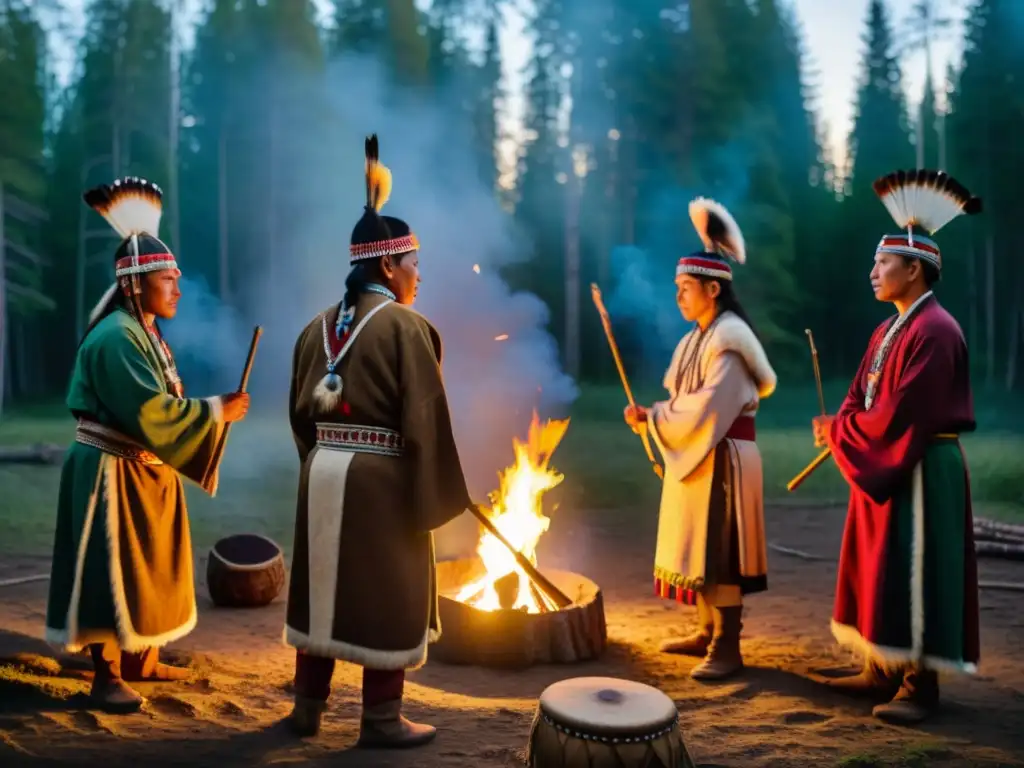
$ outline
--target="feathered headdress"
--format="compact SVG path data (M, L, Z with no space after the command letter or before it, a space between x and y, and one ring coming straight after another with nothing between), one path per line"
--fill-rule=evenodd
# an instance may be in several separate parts
M385 203L389 199L392 187L392 176L390 170L379 161L379 145L377 135L373 134L365 139L365 168L367 200L366 205L379 213Z
M124 288L134 294L139 294L138 275L148 272L168 269L180 272L173 253L157 236L162 215L162 191L156 184L137 177L125 177L110 184L103 184L88 190L83 195L84 202L103 217L123 240L114 255L116 279L125 280ZM119 288L116 280L90 314L90 324L105 313Z
M982 199L973 196L960 182L942 171L916 169L894 172L880 178L873 183L873 189L899 228L906 229L905 233L884 236L876 250L923 259L941 270L941 254L938 245L930 238L952 220L962 215L975 215L982 211Z
M689 216L704 246L704 251L691 254L680 259L677 265L676 276L690 274L728 280L732 280L732 269L729 259L744 265L746 258L745 243L742 232L734 218L724 206L713 200L700 197L693 200L689 206Z
M380 211L390 197L393 184L391 171L379 160L379 144L377 135L373 134L365 139L365 169L366 201L363 214L353 229L350 244L350 260L353 264L359 261L389 255L395 256L419 249L419 242L407 223L395 217L380 215Z
M95 210L124 238L145 233L157 237L162 214L162 191L157 185L137 177L127 177L110 184L101 185L84 192L83 197L86 204Z

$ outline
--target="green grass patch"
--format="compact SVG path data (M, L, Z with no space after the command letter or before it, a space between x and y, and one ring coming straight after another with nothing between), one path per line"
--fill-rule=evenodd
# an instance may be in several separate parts
M635 510L657 508L661 489L639 440L622 422L624 396L617 386L586 387L572 409L570 427L551 464L565 475L564 484L552 492L550 501L579 510L607 510L608 516L625 519ZM197 547L210 546L218 537L243 530L259 531L284 543L292 540L297 469L289 435L281 417L263 418L257 413L234 429L226 463L236 462L234 471L226 472L217 498L211 499L189 485L190 518ZM833 462L827 462L793 494L784 487L818 452L814 447L808 422L818 408L814 388L767 399L758 420L758 441L764 460L764 492L770 501L845 503L849 491ZM978 514L1010 521L1024 519L1024 423L1012 408L1002 408L986 397L986 417L979 416L979 432L963 437L972 475L972 492ZM51 546L60 467L0 464L0 551L44 552ZM39 408L29 412L8 413L0 424L0 446L45 443L67 444L73 437L73 423L65 411ZM664 395L660 389L646 386L635 393L639 401L647 404ZM265 445L287 460L256 462L253 458ZM830 387L827 401L838 403L844 388ZM248 473L237 471L244 462L251 462L254 468Z

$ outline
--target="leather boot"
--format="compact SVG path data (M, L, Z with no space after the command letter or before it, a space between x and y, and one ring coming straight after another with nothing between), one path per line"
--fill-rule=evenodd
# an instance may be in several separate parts
M855 675L838 678L826 679L825 684L829 689L849 695L873 699L880 701L888 701L894 697L899 689L902 679L902 670L894 669L888 669L873 659L867 659L861 672Z
M695 631L686 637L669 639L660 646L660 650L665 653L701 657L705 656L711 643L714 631L714 614L702 595L697 595L698 626Z
M326 702L297 695L296 694L293 709L286 721L290 729L298 736L303 738L315 736L319 733L322 716L326 708Z
M146 681L178 681L187 680L191 674L190 669L173 666L159 662L159 648L149 648L143 651L135 653L121 652L121 675L124 680L133 682Z
M145 701L143 696L131 688L121 677L120 662L121 650L113 643L89 645L94 667L94 675L90 695L92 704L103 711L113 714L125 714L138 711Z
M691 678L698 680L718 680L726 678L743 669L743 661L740 649L740 641L742 606L721 607L713 607L712 611L715 618L715 632L705 658L691 673Z
M876 718L892 724L903 725L914 725L923 721L938 708L939 698L938 674L933 670L915 667L907 670L902 679L902 684L892 701L874 707L872 713Z
M423 745L431 741L437 734L434 726L412 722L401 715L402 700L399 699L370 707L364 707L357 746L365 748L407 748Z

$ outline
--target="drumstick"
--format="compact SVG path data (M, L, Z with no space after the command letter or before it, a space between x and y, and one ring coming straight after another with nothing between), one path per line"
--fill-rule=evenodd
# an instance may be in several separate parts
M479 505L473 503L468 509L494 537L511 552L519 566L542 593L549 597L556 606L560 609L571 606L573 601L548 579L520 552L516 549L500 531Z
M244 393L247 387L259 341L263 331L262 326L256 325L254 329L250 345L237 392ZM201 486L205 488L217 471L222 459L231 425L230 423L225 425L215 448L209 470Z
M826 410L823 393L822 381L820 371L818 353L815 345L812 331L808 328L804 331L807 336L812 356L812 361L817 390L821 413L822 417L826 415Z
M603 303L601 292L596 283L591 283L592 298L599 314L606 337L622 382L629 405L636 408L635 402L614 336L609 315ZM647 456L652 465L652 469L660 480L664 477L663 469L655 459L650 443L646 424L641 424L639 433Z
M804 331L807 335L812 357L812 362L821 415L826 416L826 408L824 400L818 353L815 345L812 331L808 328ZM803 470L787 484L787 491L792 492L802 484L831 454L830 448L826 448Z

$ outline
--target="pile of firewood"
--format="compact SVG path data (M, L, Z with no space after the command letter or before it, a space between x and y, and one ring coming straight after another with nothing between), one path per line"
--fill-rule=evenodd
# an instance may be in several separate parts
M979 556L989 556L1017 560L1024 560L1024 525L1013 524L994 521L983 518L974 518L974 534L976 551Z

